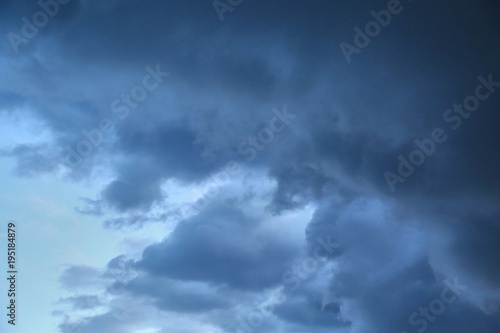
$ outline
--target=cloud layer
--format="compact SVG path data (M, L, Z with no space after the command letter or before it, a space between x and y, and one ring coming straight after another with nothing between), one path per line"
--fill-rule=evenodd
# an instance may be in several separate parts
M0 111L10 124L19 122L48 135L13 135L17 140L2 143L1 156L16 159L16 175L29 178L51 173L67 181L89 182L105 179L97 197L83 199L79 212L102 217L108 226L132 228L151 222L170 226L162 241L147 245L139 258L122 252L105 267L89 268L76 263L61 276L61 284L76 294L61 301L75 312L60 325L61 332L196 332L444 332L498 333L500 297L499 157L500 83L498 5L484 1L400 2L403 10L348 63L339 44L356 42L357 27L363 30L375 12L388 8L388 1L358 1L356 5L329 1L298 2L282 1L252 2L222 1L230 7L222 22L212 2L110 0L98 1L73 0L59 3L58 11L29 41L14 48L8 38L3 38L1 56ZM20 1L3 1L0 8L2 30L22 35L24 21L42 9L39 4ZM427 142L439 128L447 140L434 144L432 154L414 142ZM478 108L468 106L480 85L482 99ZM401 178L391 185L385 176L387 170ZM99 290L102 299L88 293L88 288ZM424 162L413 163L417 149ZM88 314L89 300L97 310Z

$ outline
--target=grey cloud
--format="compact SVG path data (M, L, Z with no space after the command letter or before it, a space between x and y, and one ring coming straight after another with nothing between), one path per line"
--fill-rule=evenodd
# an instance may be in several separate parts
M0 156L9 157L15 157L17 161L16 166L14 170L17 175L22 176L34 176L46 173L52 172L56 169L57 165L54 161L54 157L58 155L53 149L46 144L40 145L32 145L20 144L9 151L0 152Z
M64 298L59 301L62 303L68 303L72 305L74 309L80 310L84 310L93 309L96 307L101 305L101 301L100 301L98 296L94 295L79 295L81 296L70 297Z
M154 304L160 309L170 311L181 312L179 313L206 312L214 309L227 308L235 301L230 300L237 294L229 294L214 288L209 285L203 286L203 284L176 282L171 280L148 276L138 276L124 286L124 290L141 297L148 296L154 300Z
M179 225L169 237L160 243L152 245L145 249L141 260L136 263L137 267L154 275L169 277L175 279L202 281L225 285L238 289L256 290L274 286L280 283L282 274L290 263L297 249L292 245L284 244L268 235L258 235L255 229L259 223L241 211L226 205L208 208L198 215Z
M64 160L63 149L83 139L81 130L95 128L103 117L117 118L110 104L139 82L146 66L158 63L173 74L129 115L81 167L71 170L70 179L82 180L103 166L112 173L112 180L100 191L101 197L84 199L82 214L102 214L108 225L140 225L155 220L146 214L165 197L160 187L168 179L195 186L223 168L229 160L245 161L237 150L240 142L266 125L272 108L285 104L299 116L293 123L245 168L266 174L275 185L273 193L260 195L276 218L311 206L317 208L305 231L305 252L313 252L317 236L330 235L342 248L329 259L331 279L324 291L335 300L321 311L318 289L287 298L261 330L302 331L308 322L302 311L309 308L315 332L332 328L354 332L386 332L411 331L407 317L439 294L443 279L460 273L472 288L427 328L427 332L456 331L497 332L498 276L498 190L498 130L500 91L495 93L454 132L442 118L445 111L475 91L478 76L491 74L499 81L498 5L480 1L402 2L405 9L347 65L338 44L353 39L355 26L361 26L371 19L370 11L387 7L387 1L360 1L355 5L330 1L300 2L245 2L220 22L210 2L193 4L180 1L74 1L14 58L5 38L1 53L4 82L0 86L0 104L5 112L14 112L19 107L32 109L46 122L55 138L51 145L19 145L1 156L17 159L17 173L27 176L52 172L50 160ZM220 205L217 195L200 213L181 224L161 242L148 246L138 261L119 257L109 265L106 278L139 297L143 296L160 309L200 315L204 313L233 314L227 307L233 294L215 295L204 290L188 290L182 282L191 281L241 292L264 293L280 285L281 275L301 252L295 244L288 244L274 234L260 234L263 222L242 212L230 201ZM446 128L449 139L392 194L382 174L398 167L398 155L408 155L415 147L414 140L426 138L436 126ZM0 3L2 32L19 28L19 18L36 10L36 3L8 1ZM95 281L96 270L74 266L63 273L62 282L66 288L77 288ZM102 314L87 323L86 331L125 332L123 324ZM340 326L337 314L353 326ZM164 286L163 292L154 293L155 284ZM492 303L490 314L483 310L486 302ZM109 212L123 214L108 218ZM133 278L137 271L145 276Z
M63 287L70 289L76 289L90 287L95 285L100 274L98 270L94 268L86 266L70 266L69 268L65 269L60 278L60 282Z

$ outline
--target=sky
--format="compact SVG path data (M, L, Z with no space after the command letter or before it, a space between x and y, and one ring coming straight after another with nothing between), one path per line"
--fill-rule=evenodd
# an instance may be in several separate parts
M16 225L16 325L9 324L5 309L0 324L1 332L94 333L279 333L283 332L338 333L498 333L500 329L500 154L500 25L500 6L492 1L453 0L265 1L233 0L197 1L161 0L2 0L0 8L0 140L0 232L1 308L8 306L7 223Z

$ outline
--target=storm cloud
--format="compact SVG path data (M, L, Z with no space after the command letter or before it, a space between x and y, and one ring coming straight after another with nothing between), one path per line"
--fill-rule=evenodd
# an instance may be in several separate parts
M15 128L25 123L29 134L12 133L13 140L2 144L0 156L15 160L14 175L26 178L56 176L63 181L98 185L94 198L83 194L79 213L100 218L104 224L132 234L148 222L164 225L162 240L141 245L139 257L123 251L105 267L87 267L76 261L61 276L61 286L76 293L62 302L73 304L75 315L60 322L60 332L133 332L154 328L154 332L418 332L464 332L497 333L500 328L500 229L499 124L500 118L499 5L486 1L359 1L355 4L337 1L199 1L75 0L67 1L40 1L58 5L58 11L31 39L14 47L7 33L23 34L24 16L30 21L43 5L26 1L3 1L0 7L2 31L0 101L1 117ZM80 314L85 299L77 290L93 287L100 292L98 313ZM392 5L402 9L376 34L366 31L368 24ZM143 99L138 93L151 71L146 68L169 72ZM339 248L315 262L313 270L306 263L313 259L320 239L333 241ZM294 115L282 120L283 130L275 130L277 112ZM360 49L346 60L342 42ZM436 128L447 140L430 144ZM482 96L477 108L472 105L478 90ZM391 172L399 181L388 181L386 173ZM71 163L76 152L82 163ZM226 173L232 162L239 166ZM361 40L371 40L360 48Z

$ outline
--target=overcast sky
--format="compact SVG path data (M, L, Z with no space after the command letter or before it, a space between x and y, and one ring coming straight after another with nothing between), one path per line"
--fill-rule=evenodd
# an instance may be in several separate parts
M0 327L7 332L115 333L274 333L278 332L345 333L500 333L500 131L500 6L493 1L453 0L326 1L176 0L44 0L38 1L1 0L0 9L0 145L0 216L4 230L8 220L17 221L19 270L17 327L7 324L3 311ZM8 303L2 282L1 307Z

